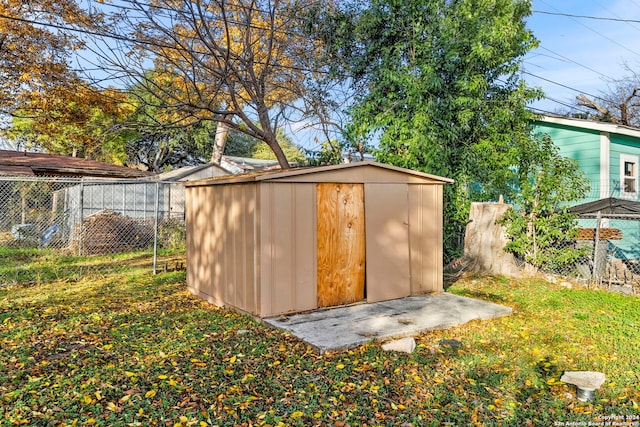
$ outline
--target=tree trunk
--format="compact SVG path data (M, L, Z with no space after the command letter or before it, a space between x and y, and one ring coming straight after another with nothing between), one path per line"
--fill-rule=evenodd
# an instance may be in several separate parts
M219 122L217 124L214 142L213 153L212 152L211 162L215 164L220 165L221 161L224 151L229 129L225 123Z
M267 143L274 153L275 154L279 164L282 169L290 169L291 167L282 149L275 139L273 142L267 142Z
M503 250L509 239L502 226L496 223L512 205L497 203L481 203L475 202L470 205L469 220L466 226L464 242L464 257L469 263L468 267L470 271L483 274L505 275L511 277L520 277L520 272L517 266L513 255Z

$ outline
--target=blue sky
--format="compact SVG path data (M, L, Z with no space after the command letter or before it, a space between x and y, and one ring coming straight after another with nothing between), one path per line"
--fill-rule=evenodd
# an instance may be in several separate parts
M529 53L525 58L523 66L527 74L522 75L532 85L542 87L549 99L537 102L532 107L539 109L554 112L567 107L561 104L573 104L576 95L581 92L592 95L598 95L607 91L609 80L622 78L629 74L624 68L624 62L632 69L640 71L640 0L533 0L533 14L528 20L528 25L540 42L539 48ZM573 15L584 15L608 19L600 20L543 14L539 12L549 12ZM619 19L626 20L636 20L639 22L623 22Z

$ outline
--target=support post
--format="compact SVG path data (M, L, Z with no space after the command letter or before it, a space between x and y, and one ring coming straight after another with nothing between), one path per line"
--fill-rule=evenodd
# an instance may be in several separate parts
M157 251L158 241L159 209L159 196L160 182L158 180L156 183L155 200L155 204L154 227L154 235L153 258L153 274L156 275L157 273Z
M600 231L602 218L600 210L598 211L597 216L594 240L593 270L592 281L599 284L602 280L604 274L606 258L606 246L603 254L602 248L603 249L600 238ZM606 239L604 242L606 243Z
M84 177L81 177L80 185L79 198L79 234L78 251L78 255L82 257L83 251L83 241L84 227L83 223L84 215Z

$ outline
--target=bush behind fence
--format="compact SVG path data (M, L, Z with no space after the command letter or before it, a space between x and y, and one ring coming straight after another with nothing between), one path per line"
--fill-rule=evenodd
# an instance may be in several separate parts
M549 263L543 269L545 273L556 275L564 279L589 286L615 288L627 293L638 293L640 289L640 215L608 215L603 218L587 217L583 216L578 219L577 236L565 240L557 244L556 251L560 256L563 252L577 254L564 262Z

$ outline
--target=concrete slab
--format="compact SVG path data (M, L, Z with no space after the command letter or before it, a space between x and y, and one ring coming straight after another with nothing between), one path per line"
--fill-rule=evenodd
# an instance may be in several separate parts
M511 308L483 301L446 293L416 296L375 303L365 303L310 312L263 319L267 324L290 332L295 336L315 347L321 352L352 348L366 343L373 339L381 340L413 336L428 330L444 329L476 319L487 319L505 316L513 313Z

